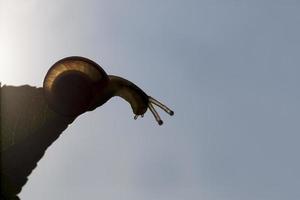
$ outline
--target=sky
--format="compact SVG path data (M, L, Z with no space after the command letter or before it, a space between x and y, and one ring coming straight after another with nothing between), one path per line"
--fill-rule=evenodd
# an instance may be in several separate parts
M230 0L111 0L107 1L85 0L0 0L0 79L3 84L41 86L46 73L52 64L65 56L78 55L89 58L100 64L107 73L121 76L135 83L148 94L163 102L175 111L175 116L171 117L160 111L164 126L158 126L150 112L142 119L134 120L130 106L120 98L114 98L98 109L80 116L47 151L20 194L21 200L52 199L161 200L267 200L300 199L299 121L300 117L299 75L300 71L300 5L299 1L266 0L262 1Z

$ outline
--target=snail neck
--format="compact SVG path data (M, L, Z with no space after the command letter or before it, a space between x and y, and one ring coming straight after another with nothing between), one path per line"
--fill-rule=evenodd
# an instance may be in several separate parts
M111 75L108 76L109 80L108 83L104 90L97 95L97 107L100 106L110 99L111 97L118 96L122 98L128 102L130 104L133 111L135 115L141 115L145 113L147 109L149 100L147 95L137 86L131 82L123 78L117 76Z

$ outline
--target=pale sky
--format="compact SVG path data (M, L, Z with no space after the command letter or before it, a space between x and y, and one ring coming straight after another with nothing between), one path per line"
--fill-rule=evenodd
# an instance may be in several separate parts
M175 116L171 117L161 112L161 116L165 122L163 126L158 126L149 112L143 119L134 120L130 106L119 98L115 98L96 110L80 116L47 151L20 194L21 200L77 200L82 199L129 200L267 200L300 199L299 146L300 95L299 91L300 57L300 5L299 1L254 0L112 0L106 1L86 0L0 0L0 79L3 84L41 86L46 72L53 63L66 56L77 55L88 57L102 66L107 73L121 76L134 82L149 94L165 103L175 111Z

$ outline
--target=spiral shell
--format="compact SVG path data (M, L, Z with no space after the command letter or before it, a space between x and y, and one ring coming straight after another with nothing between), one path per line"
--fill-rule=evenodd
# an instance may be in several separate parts
M43 85L45 96L50 108L56 112L63 115L70 116L75 116L80 114L84 112L89 108L94 95L95 87L99 92L99 88L104 87L108 81L108 77L105 71L96 63L86 58L74 56L75 57L69 57L62 59L57 62L50 68L45 77Z

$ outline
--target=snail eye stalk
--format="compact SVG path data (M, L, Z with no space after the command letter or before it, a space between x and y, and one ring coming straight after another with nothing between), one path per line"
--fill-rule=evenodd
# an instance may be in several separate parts
M160 117L156 110L154 108L152 104L150 102L148 106L150 110L154 116L159 125L162 125L163 123L163 122Z
M163 122L160 117L156 110L155 109L152 104L153 104L157 106L166 112L170 115L174 115L174 112L166 106L160 102L153 98L149 96L149 100L148 107L154 116L159 125L162 125L163 123Z
M162 109L166 112L171 116L175 115L174 114L174 112L166 106L152 97L149 96L149 102L154 104Z

